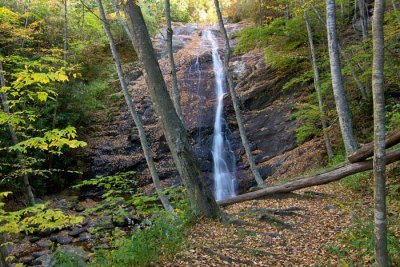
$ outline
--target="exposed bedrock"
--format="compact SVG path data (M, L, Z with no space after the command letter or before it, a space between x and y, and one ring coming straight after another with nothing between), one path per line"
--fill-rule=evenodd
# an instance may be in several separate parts
M270 161L275 157L296 147L295 132L296 121L290 117L300 93L282 89L282 85L291 78L274 71L266 62L265 64L262 50L254 50L249 53L232 58L231 64L237 92L241 102L245 125L256 161L264 178L273 174L285 160ZM209 26L192 24L179 26L174 31L180 35L180 41L175 53L175 58L187 131L192 139L194 149L199 158L202 171L208 174L212 184L212 161L211 150L215 107L214 78L210 45L202 36L202 29ZM140 186L152 183L140 145L138 134L121 95L116 101L111 101L106 109L93 114L92 123L85 136L88 146L83 152L86 159L86 177L92 177L96 175L105 175L132 170L140 172ZM127 75L137 109L143 121L161 179L168 179L168 184L177 183L179 179L165 139L159 125L151 103L141 70L137 67L130 70ZM230 97L226 95L225 100L225 116L232 134L232 146L237 159L239 187L239 194L254 185L241 142ZM161 58L159 62L169 88L171 88L170 70L167 58ZM158 54L162 55L162 40L157 39L155 45ZM244 26L237 24L232 24L227 27L232 32ZM220 54L223 58L223 40L219 37ZM267 165L266 162L275 162Z

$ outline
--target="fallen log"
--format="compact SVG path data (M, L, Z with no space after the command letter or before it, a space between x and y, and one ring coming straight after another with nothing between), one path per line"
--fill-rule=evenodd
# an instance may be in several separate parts
M374 155L374 146L373 142L370 143L366 144L348 156L348 158L349 162L353 163L362 161ZM399 143L400 143L400 130L395 131L397 132L390 133L386 136L385 147L385 148L389 148Z
M286 183L282 185L273 186L265 188L252 192L247 193L234 197L223 200L218 201L217 203L222 206L227 206L232 204L254 199L270 195L284 193L288 193L296 190L313 186L325 184L342 179L343 178L351 175L357 173L372 169L373 165L372 159L367 161L347 164L321 173L316 174L298 178L293 181ZM386 165L394 162L400 160L400 148L394 151L387 154L386 161Z

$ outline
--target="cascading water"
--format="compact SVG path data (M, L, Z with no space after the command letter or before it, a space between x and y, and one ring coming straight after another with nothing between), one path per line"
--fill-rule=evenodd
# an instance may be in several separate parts
M214 180L214 193L216 200L221 200L226 198L236 196L236 179L235 175L236 169L236 160L230 145L229 138L230 132L227 124L223 116L224 100L223 100L225 93L225 78L222 61L218 53L218 43L216 38L211 31L205 31L205 37L211 44L212 49L213 69L215 76L215 90L217 101L214 126L213 143L212 148Z
M189 71L189 75L192 76L197 76L196 85L196 95L198 99L198 106L199 108L197 112L197 117L198 125L197 129L196 138L197 144L201 144L201 122L203 114L202 110L201 110L204 104L204 101L202 96L200 96L201 78L202 80L201 72L201 68L199 59L199 55L197 55L196 60L194 64L190 66Z

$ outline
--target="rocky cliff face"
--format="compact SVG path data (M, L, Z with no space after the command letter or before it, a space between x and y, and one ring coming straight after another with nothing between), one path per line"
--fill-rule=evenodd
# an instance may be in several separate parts
M282 86L289 78L274 71L264 61L262 50L255 50L249 53L232 58L232 66L236 87L241 103L247 131L257 163L264 178L272 175L285 160L270 161L275 157L296 147L294 129L297 123L289 117L300 94L295 91L282 91ZM216 29L212 26L191 24L175 26L176 61L186 127L192 141L194 149L200 160L202 171L208 173L211 181L212 159L210 150L211 146L214 120L215 96L213 89L214 75L212 68L211 48L202 37L202 29ZM132 170L140 172L140 185L146 185L152 181L142 154L138 135L121 95L118 101L111 103L107 109L93 114L92 123L85 137L88 145L84 152L87 169L86 176L105 175ZM141 69L135 66L127 75L136 107L142 118L158 169L162 179L168 178L169 183L177 183L179 178L167 145L151 103ZM225 99L225 116L232 132L232 146L237 158L239 187L241 192L254 184L248 168L248 164L241 143L232 105L228 95ZM169 88L171 88L171 80L168 60L162 57L159 61ZM154 45L158 54L162 56L163 41L158 37ZM226 26L231 34L245 25L234 24ZM222 38L220 38L220 48L223 48Z

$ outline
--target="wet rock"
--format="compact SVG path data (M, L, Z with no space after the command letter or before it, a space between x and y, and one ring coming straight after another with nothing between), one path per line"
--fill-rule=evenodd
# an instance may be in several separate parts
M90 220L88 217L83 218L85 219L80 223L80 225L85 226L89 224Z
M70 209L72 205L65 199L62 199L55 201L53 205L54 207L58 208L63 211L66 211Z
M32 243L34 243L41 239L39 236L29 236L29 241Z
M52 246L52 243L47 239L42 239L40 240L35 243L38 247L43 248L48 248Z
M49 236L53 233L59 230L55 229L56 228L48 228L46 229L45 229L37 233L37 235L41 237L45 237Z
M35 258L31 255L27 255L29 256L26 256L19 258L19 262L23 263L24 264L30 264L34 259Z
M86 232L84 232L80 234L78 240L81 242L86 242L91 240L92 239L91 235Z
M97 246L96 246L92 249L93 251L100 250L107 250L111 248L106 244L101 244Z
M85 209L79 202L74 208L75 211L79 212L83 212Z
M86 229L88 228L82 227L75 227L70 231L69 231L68 235L73 236L71 237L76 237L80 235L82 233L88 230Z
M99 227L107 230L115 228L114 227L114 225L112 221L112 216L105 216L98 219L90 224L89 227Z
M53 234L49 237L50 241L55 242L57 241L57 234L53 233L55 234Z
M267 177L273 174L273 173L275 169L273 166L268 166L269 165L259 168L259 172L262 178L263 177Z
M73 238L68 234L68 231L64 231L60 232L57 236L56 241L61 244L64 245L66 245L72 242Z
M49 254L45 254L35 259L32 263L37 264L35 265L39 265L43 267L50 267L51 257L51 255Z
M37 251L32 253L32 256L35 258L37 258L47 254L49 254L52 252L49 250L44 250L40 251Z

